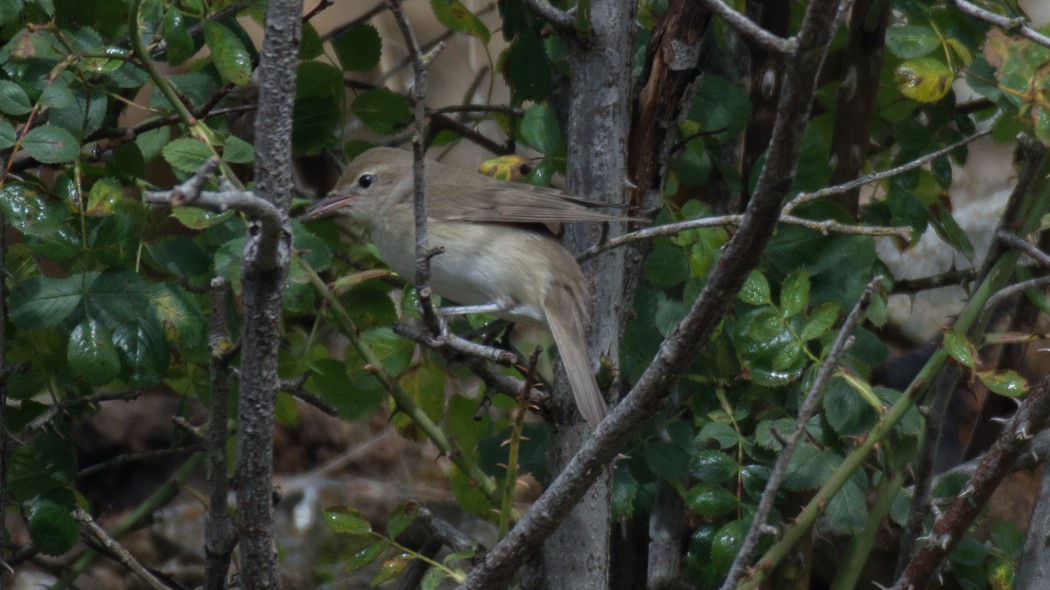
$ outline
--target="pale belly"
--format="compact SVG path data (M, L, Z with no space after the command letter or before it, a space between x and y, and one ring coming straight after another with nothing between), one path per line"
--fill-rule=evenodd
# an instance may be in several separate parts
M567 252L551 238L538 233L501 226L459 222L433 222L428 225L430 247L444 247L444 252L431 259L431 289L443 298L462 305L498 305L504 310L499 316L512 321L527 319L544 321L542 303L553 278L552 265L576 265ZM406 280L413 281L415 273L414 237L408 231L408 235L379 231L375 243L385 262Z

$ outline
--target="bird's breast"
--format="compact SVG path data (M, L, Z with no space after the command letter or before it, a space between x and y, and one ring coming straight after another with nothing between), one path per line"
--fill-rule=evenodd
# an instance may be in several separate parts
M444 251L431 259L431 289L441 297L463 305L498 304L506 310L498 316L511 320L531 319L545 322L542 302L557 277L563 283L566 277L582 285L582 277L575 262L566 250L552 238L539 233L506 225L443 221L430 221L428 225L428 247L440 247ZM385 262L396 272L411 282L415 272L415 252L414 231L401 232L391 231L380 226L373 229L373 240Z

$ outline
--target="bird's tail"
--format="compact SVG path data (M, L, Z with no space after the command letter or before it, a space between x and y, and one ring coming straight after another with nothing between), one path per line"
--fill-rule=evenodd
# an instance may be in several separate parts
M556 344L579 410L582 415L593 428L610 412L594 377L586 347L580 306L567 287L555 284L544 300L544 310L548 326Z

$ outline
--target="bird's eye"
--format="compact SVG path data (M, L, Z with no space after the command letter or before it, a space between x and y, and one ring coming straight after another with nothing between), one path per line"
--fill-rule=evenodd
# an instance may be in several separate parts
M358 186L363 189L367 189L371 187L374 181L374 175L370 174L362 174L357 181Z

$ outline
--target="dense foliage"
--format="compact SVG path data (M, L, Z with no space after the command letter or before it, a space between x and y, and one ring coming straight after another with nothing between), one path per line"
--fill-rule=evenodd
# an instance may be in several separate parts
M252 32L264 18L266 1L0 0L0 146L6 171L0 182L0 207L7 243L3 264L7 285L4 381L8 462L3 489L7 519L23 519L36 551L50 556L70 553L78 539L78 453L67 433L107 400L166 393L207 404L214 355L236 354L240 325L240 283L246 224L239 213L148 206L145 193L171 188L217 157L222 174L250 187L252 74L260 56ZM931 160L878 182L863 205L856 194L789 205L798 222L783 223L717 331L671 397L673 401L629 444L615 465L612 518L644 523L661 485L677 491L689 518L684 574L696 587L717 587L731 567L788 433L847 315L875 276L884 276L789 465L771 520L779 530L820 493L827 529L865 556L881 522L899 534L909 517L908 472L922 445L924 418L913 402L930 379L902 391L873 384L873 373L888 359L886 300L896 287L876 253L877 227L904 245L930 228L967 259L982 258L951 215L952 166L967 163L967 147L962 143ZM508 527L518 515L503 493L524 472L544 481L546 433L538 423L521 424L520 401L496 394L478 421L480 397L474 373L395 333L393 325L418 318L413 286L387 272L358 229L327 221L307 226L293 220L294 252L285 296L280 366L288 385L278 398L278 420L295 424L297 390L315 396L347 420L367 420L385 411L405 437L433 442L450 460L449 484L461 508ZM832 48L804 138L793 194L810 193L845 180L838 173L843 127L866 128L853 176L905 164L989 129L995 140L1011 143L1019 134L1050 141L1046 74L1050 48L999 30L938 1L857 2L869 15L842 26ZM433 15L452 35L473 37L509 91L509 104L444 113L433 103L426 139L433 155L471 138L483 121L500 131L485 144L500 158L493 173L546 186L565 169L564 77L573 45L520 0L499 1L499 15L477 16L457 0L430 0ZM716 17L707 26L702 80L677 127L655 225L737 213L746 204L764 160L759 82L746 89L734 59L762 65ZM413 120L413 97L381 75L396 67L385 57L398 42L364 19L322 35L307 21L299 57L293 147L314 178L376 143L406 143ZM652 239L624 337L623 354L601 378L631 387L703 289L739 219ZM976 350L985 344L979 311L993 291L1031 274L1012 262L1000 261L992 285L977 293L923 376L932 377L946 361L1001 395L1022 395L1027 385L1017 372L982 366ZM330 562L352 570L376 562L375 584L398 576L412 559L394 540L416 513L410 504L393 516L381 535L350 506L327 511L332 530L353 540ZM998 524L987 544L968 537L951 559L953 575L967 588L1002 587L1022 549L1017 530ZM1050 188L1023 194L1014 230L1023 237L1036 231L1050 204ZM645 76L646 46L668 3L657 0L640 4L635 76ZM216 276L226 280L226 340L209 339L209 287ZM871 86L858 81L854 39L873 34L882 59ZM453 553L422 582L429 588L470 568L466 553ZM807 3L793 2L781 34L794 35ZM871 91L871 111L855 111L841 97ZM964 482L942 480L934 494L953 497ZM1013 2L987 3L1009 17L1021 14ZM300 212L310 191L326 190L323 181L294 201L293 214ZM486 322L474 316L453 328L461 333ZM838 222L832 233L805 220ZM762 550L785 541L767 533ZM1028 291L1034 305L1046 305L1039 292Z

